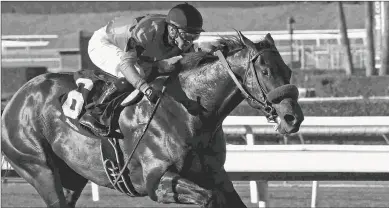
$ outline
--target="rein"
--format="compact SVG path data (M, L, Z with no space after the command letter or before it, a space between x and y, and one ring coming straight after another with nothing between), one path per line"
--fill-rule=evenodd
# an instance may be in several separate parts
M262 86L259 81L255 71L254 68L252 61L253 60L259 56L260 56L260 53L257 53L253 58L249 58L249 65L250 69L254 71L258 84L261 88L262 96L264 99L264 101L260 101L258 100L254 97L244 88L235 75L224 56L220 50L217 50L215 53L219 58L223 65L227 70L230 76L244 96L244 98L251 102L254 102L259 105L263 108L266 114L266 118L268 119L268 122L276 122L274 117L273 115L274 109L266 99L266 94ZM247 69L246 73L246 75L248 71Z

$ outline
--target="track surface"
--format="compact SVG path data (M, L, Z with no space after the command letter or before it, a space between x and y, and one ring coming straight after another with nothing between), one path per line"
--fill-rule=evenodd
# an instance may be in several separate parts
M321 186L319 190L318 207L388 207L389 203L389 182L320 182ZM158 207L196 207L198 206L188 205L158 204L146 197L140 198L130 198L123 194L114 190L102 187L99 188L100 196L100 201L96 202L92 201L91 185L88 184L77 204L77 207ZM270 203L272 207L310 207L311 188L310 182L269 182ZM12 181L2 184L1 203L1 207L44 207L45 205L35 190L32 186L20 180L16 182ZM235 187L245 203L249 207L259 207L255 204L250 203L249 182L234 182Z

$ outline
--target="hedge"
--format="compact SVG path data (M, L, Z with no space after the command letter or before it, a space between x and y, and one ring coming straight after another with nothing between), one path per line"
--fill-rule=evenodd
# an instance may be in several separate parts
M361 96L365 97L374 96L389 96L389 76L378 76L366 77L358 74L358 72L354 73L358 75L349 76L345 75L344 71L336 70L294 70L293 75L291 82L299 87L304 88L314 88L317 97L340 97ZM359 73L362 74L361 70Z
M336 77L340 75L343 76L345 75L345 70L341 69L337 70L321 69L293 69L291 81L292 83L297 85L301 87L314 87L315 85L315 80L311 78L324 75ZM365 72L364 69L355 69L353 73L353 76L365 76Z
M321 97L330 97L332 96L337 97L358 96L362 95L363 97L376 96L389 96L389 76L360 77L356 77L340 76L336 76L321 75L312 78L315 80L315 86L316 96Z
M47 68L45 67L12 67L8 68L4 67L2 68L1 69L1 87L2 97L7 96L14 93L15 92L26 83L26 82L34 77L47 72Z

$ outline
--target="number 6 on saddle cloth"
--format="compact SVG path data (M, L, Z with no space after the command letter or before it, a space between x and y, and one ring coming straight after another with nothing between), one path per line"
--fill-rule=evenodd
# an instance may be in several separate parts
M94 132L79 124L78 120L86 111L90 111L95 114L99 115L100 124L108 124L108 136L122 137L114 130L118 129L118 124L117 122L120 111L126 106L136 103L143 97L141 96L123 106L121 104L124 99L134 90L134 87L126 81L123 81L124 78L118 78L100 70L82 70L75 73L73 75L77 88L60 96L60 100L63 111L62 119L73 128L83 134L83 129L97 136ZM113 99L106 104L95 105L95 102L111 83L115 84L118 90L113 96Z

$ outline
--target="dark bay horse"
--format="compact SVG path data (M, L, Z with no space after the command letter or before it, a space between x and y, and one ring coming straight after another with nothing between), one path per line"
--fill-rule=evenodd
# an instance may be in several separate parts
M226 158L226 143L222 128L222 122L231 111L245 98L252 107L262 110L268 117L279 121L278 131L282 134L297 132L304 117L297 100L298 92L294 85L290 85L291 71L282 59L269 33L261 42L254 43L238 32L238 36L220 40L227 63L222 63L217 56L202 52L190 54L181 59L175 66L181 68L179 72L167 82L165 93L146 133L127 167L129 175L136 191L142 196L147 196L160 203L184 203L195 204L208 208L233 208L246 207L235 190L223 166ZM63 114L58 96L77 87L72 75L48 73L34 78L21 87L6 106L2 116L2 151L17 173L34 187L49 207L75 207L76 202L87 182L91 181L101 186L113 188L103 169L100 148L101 140L84 136L67 125L59 117ZM121 112L119 120L120 129L124 136L119 143L127 159L154 107L144 97L137 105L128 106ZM152 82L155 87L164 83L161 77ZM240 82L240 87L234 82L233 77Z

